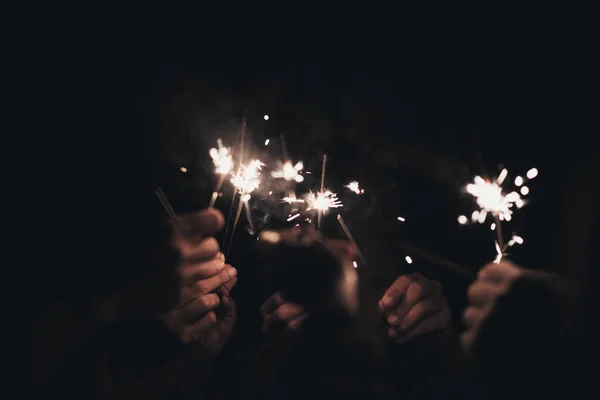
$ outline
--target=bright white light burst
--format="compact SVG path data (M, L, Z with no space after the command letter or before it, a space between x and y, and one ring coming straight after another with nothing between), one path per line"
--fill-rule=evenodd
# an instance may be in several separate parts
M233 167L233 163L232 156L230 152L230 148L224 147L222 143L221 139L217 139L218 148L212 148L209 150L209 154L211 157L215 166L215 172L218 174L225 175L230 173Z
M362 194L364 193L364 189L361 189L359 186L359 182L355 181L353 181L343 187L345 187L347 188L358 195Z
M336 194L329 190L325 190L316 194L311 191L308 195L306 201L310 209L315 209L319 211L326 212L331 208L335 208L342 207L342 203L338 199Z
M288 181L292 181L301 182L304 180L303 176L299 173L303 168L303 163L299 162L294 165L290 161L286 161L281 167L281 169L273 171L271 174L273 178L282 178Z
M512 218L513 209L514 205L518 208L522 207L524 203L519 194L514 191L504 195L502 188L502 184L507 175L507 171L505 168L496 180L491 182L480 177L476 176L473 183L468 184L466 187L467 192L476 198L476 201L480 209L476 217L474 212L473 217L480 223L484 223L488 213L502 220L510 221Z
M232 173L231 183L236 187L243 196L248 195L260 186L261 170L264 165L260 160L251 160L247 166L242 164L239 173L237 174Z

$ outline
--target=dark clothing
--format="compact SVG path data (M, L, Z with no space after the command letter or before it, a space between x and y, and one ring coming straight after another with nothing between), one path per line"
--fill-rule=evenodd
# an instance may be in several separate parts
M154 399L187 398L174 389L185 388L187 393L195 393L194 398L203 391L203 387L209 376L211 359L190 347L182 345L176 336L168 330L162 322L155 320L125 319L102 330L76 356L51 384L51 388L40 388L40 398L90 399L130 399L137 398ZM190 370L194 372L193 380L188 379Z
M479 337L474 344L473 353L478 365L487 379L495 388L501 398L563 398L571 398L581 386L581 377L586 366L582 359L585 341L584 332L583 294L579 286L558 275L536 271L529 271L513 285L508 293L500 298L496 305L494 313L489 317L481 328Z

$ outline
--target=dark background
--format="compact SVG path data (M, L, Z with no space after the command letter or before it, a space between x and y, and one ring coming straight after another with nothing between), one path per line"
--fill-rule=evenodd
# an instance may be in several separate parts
M248 114L249 140L259 150L266 138L284 133L291 158L304 160L308 170L319 171L322 153L328 153L327 182L338 188L354 179L364 184L368 192L359 200L348 199L345 214L356 229L374 219L393 222L390 227L380 223L388 236L426 248L474 271L494 257L493 234L486 226L458 227L456 215L471 213L474 203L459 190L476 174L498 174L501 165L520 175L535 166L541 173L530 185L529 203L504 230L515 231L525 238L525 245L514 249L513 259L524 266L567 272L569 267L560 263L561 213L566 202L565 190L579 162L596 156L599 121L598 81L585 22L575 31L559 23L525 25L522 33L502 23L485 38L477 28L454 37L452 27L438 26L436 30L399 28L401 22L372 25L374 21L342 22L334 18L323 23L253 20L240 24L230 19L210 19L206 14L201 18L53 18L21 24L15 34L15 102L26 107L16 115L25 141L30 207L49 221L40 229L41 247L50 260L34 265L33 299L40 302L26 318L31 320L58 301L84 312L96 297L126 291L163 264L156 262L158 245L166 236L163 227L166 217L152 191L161 185L178 212L185 212L206 207L214 182L207 151L218 136L233 144L244 111ZM230 258L247 282L243 293L268 292L250 250L253 240L244 232L242 220ZM431 276L443 279L458 316L468 280L413 257ZM248 311L261 303L256 299L240 306ZM219 200L219 207L228 215L228 200ZM397 214L408 218L400 227L395 222Z

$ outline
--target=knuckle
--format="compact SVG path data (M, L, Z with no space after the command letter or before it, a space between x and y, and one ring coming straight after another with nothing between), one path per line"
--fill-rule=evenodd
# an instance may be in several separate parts
M206 317L210 325L214 325L217 321L217 317L215 312L211 311L206 314Z
M412 296L413 296L417 299L419 299L423 297L424 293L424 288L422 284L418 282L412 282L409 287L407 291L410 291Z

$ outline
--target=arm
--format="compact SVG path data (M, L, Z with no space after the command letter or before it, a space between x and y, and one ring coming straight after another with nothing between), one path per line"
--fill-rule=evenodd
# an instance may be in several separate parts
M572 385L582 366L579 358L583 348L583 312L581 291L577 284L557 275L529 270L521 270L507 263L484 268L480 274L479 281L470 288L471 303L488 304L480 308L485 315L475 323L469 321L476 312L473 306L465 314L466 323L471 326L471 353L487 379L499 390L516 391L522 393L547 391L548 394L555 394L561 390L572 389L578 385ZM515 271L514 277L506 281L501 280L506 271ZM491 286L487 293L482 281L486 279L490 282L502 282ZM483 296L488 296L491 291L493 300L487 302L481 300Z

